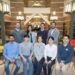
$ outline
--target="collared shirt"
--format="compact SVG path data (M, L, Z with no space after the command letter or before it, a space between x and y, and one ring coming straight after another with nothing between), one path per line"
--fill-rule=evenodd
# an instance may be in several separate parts
M50 29L48 32L48 39L51 35L54 39L54 43L57 44L58 44L58 40L60 32L59 31L57 28L53 28L55 29Z
M58 61L60 64L62 60L65 64L66 64L70 62L72 58L74 53L73 50L72 46L69 44L66 46L64 46L63 44L59 46L58 51Z
M44 43L35 43L33 49L33 53L35 56L37 60L38 61L39 61L44 57L44 53L45 45Z
M51 47L48 43L45 47L44 56L46 60L47 58L47 56L52 58L50 59L53 60L56 58L57 54L57 45L53 44Z
M20 31L20 29L16 28L15 29L16 31Z
M51 37L52 35L56 29L55 28L51 30Z
M37 39L36 40L37 34L37 33L33 31L34 32L29 32L28 36L29 34L29 41L34 44L35 43Z
M4 45L3 55L5 58L5 59L9 60L11 58L18 59L19 51L19 47L18 43L15 42L11 43L10 42Z
M30 56L31 52L32 54L32 50L33 46L32 43L28 42L27 43L23 42L20 44L19 50L22 55L26 56Z

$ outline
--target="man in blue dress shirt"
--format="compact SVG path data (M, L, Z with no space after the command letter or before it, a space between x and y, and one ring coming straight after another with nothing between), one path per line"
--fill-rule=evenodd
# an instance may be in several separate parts
M57 71L58 74L57 74L58 75L59 74L60 75L59 73L61 73L59 71L61 70L63 74L63 75L67 75L68 72L67 71L69 67L69 65L73 56L74 53L73 50L72 46L69 44L69 36L68 35L64 35L63 40L63 44L59 46L58 51L58 59L57 57L58 62L56 67Z
M17 75L17 73L20 67L20 65L18 61L19 50L19 46L18 43L14 42L14 38L13 35L9 35L9 42L4 45L4 48L3 55L5 59L5 66L4 64L6 75L10 75L9 64L14 63L16 65L13 75Z

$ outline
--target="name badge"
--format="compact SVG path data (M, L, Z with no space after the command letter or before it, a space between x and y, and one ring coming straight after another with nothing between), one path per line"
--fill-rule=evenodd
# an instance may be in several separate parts
M66 52L67 51L70 49L66 48Z

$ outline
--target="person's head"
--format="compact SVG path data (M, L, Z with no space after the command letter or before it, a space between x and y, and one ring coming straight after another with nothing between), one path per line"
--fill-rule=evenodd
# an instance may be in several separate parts
M20 29L20 23L18 21L15 26L15 28Z
M51 25L52 30L53 29L56 27L56 23L55 22L51 22L50 27Z
M14 40L14 36L12 34L8 36L9 40L9 42L13 42Z
M48 39L48 43L52 45L54 43L54 39L51 35Z
M38 36L37 37L37 42L42 42L42 36L40 35Z
M64 35L63 38L63 44L69 44L70 37L68 36L70 35Z
M28 31L32 31L32 25L29 25L28 27Z
M29 36L28 35L24 35L24 41L27 42L29 41Z
M44 29L45 27L45 23L41 23L40 26L41 29Z

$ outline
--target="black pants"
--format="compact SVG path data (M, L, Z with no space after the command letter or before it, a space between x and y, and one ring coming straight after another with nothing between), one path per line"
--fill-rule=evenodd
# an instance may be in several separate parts
M55 60L54 60L49 64L45 64L44 62L43 69L44 71L44 75L50 75L51 75L51 69L54 64L55 64ZM48 70L48 74L47 73L47 68ZM47 67L47 65L48 65L48 66Z
M43 68L44 58L43 58L39 61L35 60L34 64L33 62L34 70L34 74L36 75L40 75L41 74L42 66Z

